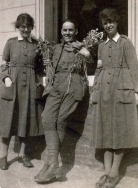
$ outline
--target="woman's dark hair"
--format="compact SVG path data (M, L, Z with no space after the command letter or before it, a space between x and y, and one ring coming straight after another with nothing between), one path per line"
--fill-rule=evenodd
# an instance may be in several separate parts
M118 22L120 18L120 17L117 12L116 9L112 8L106 8L100 12L99 16L101 20L104 19L108 21L114 21Z
M14 24L16 29L17 28L18 29L21 25L25 23L26 24L33 27L32 28L34 27L34 20L30 15L26 13L21 13L23 14L20 14L17 18L16 22Z

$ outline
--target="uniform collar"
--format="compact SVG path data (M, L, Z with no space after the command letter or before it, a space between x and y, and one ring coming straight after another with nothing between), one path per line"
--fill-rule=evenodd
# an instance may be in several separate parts
M66 42L62 41L64 42L59 45L64 46L64 48L66 51L70 51L71 52L75 50L76 52L76 50L79 51L82 47L83 44L80 42L76 40L71 42Z
M120 36L120 35L117 31L116 35L111 39L117 43L118 40ZM106 45L109 41L110 40L108 36L107 39L105 42Z
M19 42L20 41L24 40L22 36L19 34L18 37ZM30 35L27 39L28 41L32 43L32 39Z

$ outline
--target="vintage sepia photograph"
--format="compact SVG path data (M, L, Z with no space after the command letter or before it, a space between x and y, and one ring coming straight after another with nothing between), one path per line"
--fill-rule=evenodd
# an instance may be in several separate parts
M138 0L0 0L0 119L0 188L138 188Z

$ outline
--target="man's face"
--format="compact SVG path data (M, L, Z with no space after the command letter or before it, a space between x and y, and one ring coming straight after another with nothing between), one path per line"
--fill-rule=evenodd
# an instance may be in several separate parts
M76 36L78 32L77 29L76 29L74 24L70 22L65 22L62 26L61 33L65 42L70 42L74 40L75 36L75 34Z

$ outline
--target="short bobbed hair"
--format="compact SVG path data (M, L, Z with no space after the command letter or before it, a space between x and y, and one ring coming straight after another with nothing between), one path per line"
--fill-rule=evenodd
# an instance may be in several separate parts
M26 13L21 13L23 14L18 15L16 22L14 24L16 29L17 28L18 29L21 25L26 24L29 26L33 26L31 27L34 28L34 20L30 15Z
M105 19L107 21L114 21L118 22L120 18L120 17L117 12L116 9L112 8L106 8L100 12L99 16L101 20Z

